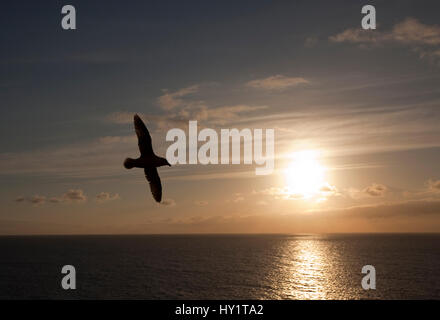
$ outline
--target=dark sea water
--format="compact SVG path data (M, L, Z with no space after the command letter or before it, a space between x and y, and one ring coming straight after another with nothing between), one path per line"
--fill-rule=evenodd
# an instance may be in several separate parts
M0 298L5 299L264 299L440 299L440 235L377 235L172 235L120 236L56 236L0 237ZM76 267L77 289L66 291L61 288L62 265L72 265ZM364 291L361 286L362 266L369 264L376 268L376 290Z

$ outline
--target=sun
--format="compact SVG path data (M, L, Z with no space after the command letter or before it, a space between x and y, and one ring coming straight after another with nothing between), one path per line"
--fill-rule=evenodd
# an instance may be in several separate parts
M292 161L285 170L284 174L287 191L289 195L302 198L309 199L320 194L320 190L325 184L325 168L319 162L319 158L320 152L316 150L302 150L304 151L295 152L292 156Z

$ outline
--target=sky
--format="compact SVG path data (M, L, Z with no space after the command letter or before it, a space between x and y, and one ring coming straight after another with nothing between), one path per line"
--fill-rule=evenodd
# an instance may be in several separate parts
M5 1L0 12L0 148L0 234L259 233L412 232L440 232L440 29L438 1L368 1L376 8L377 30L362 30L361 25L363 1L110 1ZM166 140L167 131L174 128L188 129L188 121L197 120L200 128L211 128L219 132L224 128L275 129L275 171L269 175L255 175L255 165L179 164L158 169L163 184L163 202L155 204L141 169L126 170L122 165L125 158L139 155L132 119L135 112L141 116L151 133L155 152L162 157L172 142ZM76 7L77 30L63 30L61 8L65 3Z

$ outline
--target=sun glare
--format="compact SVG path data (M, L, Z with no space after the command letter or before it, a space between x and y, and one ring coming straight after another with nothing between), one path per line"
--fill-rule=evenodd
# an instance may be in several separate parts
M291 196L297 196L302 198L309 199L320 194L320 190L325 184L325 169L319 162L319 152L316 150L305 150L303 151L295 152L292 156L292 161L286 169L285 172L285 181L288 192Z

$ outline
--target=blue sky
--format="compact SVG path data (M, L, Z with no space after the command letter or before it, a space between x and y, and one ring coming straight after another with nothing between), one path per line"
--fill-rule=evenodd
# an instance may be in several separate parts
M65 31L60 28L62 2L7 1L1 9L0 95L1 99L0 121L1 233L85 233L260 232L439 231L440 193L439 173L440 29L438 21L439 4L435 1L370 1L377 9L378 29L365 32L360 27L362 1L133 1L128 4L121 1L70 1L77 11L77 31ZM250 166L181 166L160 169L167 205L155 205L141 171L125 171L122 165L123 158L138 155L131 119L135 112L140 113L152 133L155 150L163 156L168 145L164 138L169 128L184 127L188 120L198 120L201 126L215 128L274 128L276 135L276 174L257 178ZM319 150L321 163L326 169L325 184L331 188L316 202L286 194L286 175L282 172L289 164L289 154L308 149ZM413 215L393 213L402 207L416 211ZM371 215L379 215L383 220L371 219Z

